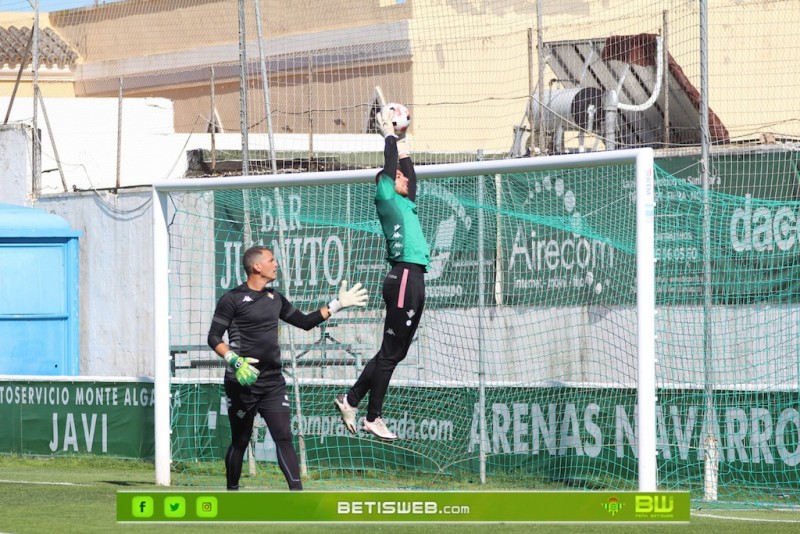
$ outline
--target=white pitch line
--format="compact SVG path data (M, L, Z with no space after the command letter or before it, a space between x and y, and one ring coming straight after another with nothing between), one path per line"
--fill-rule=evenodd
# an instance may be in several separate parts
M800 520L792 520L770 519L747 518L743 517L728 516L724 516L712 514L708 514L692 512L691 516L696 516L700 517L720 519L740 521L762 522L779 523L788 523L793 524L800 523Z
M78 484L66 482L42 482L28 481L10 480L6 480L0 479L0 483L20 484L43 485L52 485L75 486L87 486L84 484Z

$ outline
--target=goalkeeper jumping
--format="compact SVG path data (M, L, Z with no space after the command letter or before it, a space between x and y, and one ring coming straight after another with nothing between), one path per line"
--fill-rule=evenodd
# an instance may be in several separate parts
M244 252L243 263L247 278L246 282L224 294L217 304L208 335L208 345L229 364L224 379L224 388L228 401L228 413L231 430L231 443L225 456L227 490L238 490L244 455L249 443L256 413L262 416L276 445L277 460L291 490L302 490L299 463L292 442L289 402L281 369L281 354L278 336L278 319L300 328L310 330L340 310L354 305L366 306L367 292L358 284L348 290L346 282L342 282L338 298L314 312L306 314L298 310L281 293L266 285L277 279L277 263L271 250L262 246L253 246ZM228 343L222 338L227 330Z
M394 369L407 355L423 311L425 296L424 276L430 261L429 247L422 231L415 204L417 183L408 140L403 129L397 133L393 123L394 111L386 105L377 118L380 131L385 138L384 167L376 176L375 205L385 238L387 259L392 268L384 279L383 290L386 312L382 344L378 352L367 364L357 380L347 393L337 395L334 401L346 426L352 433L356 433L357 408L363 398L369 394L363 429L384 440L396 440L398 436L387 427L381 416L383 404Z

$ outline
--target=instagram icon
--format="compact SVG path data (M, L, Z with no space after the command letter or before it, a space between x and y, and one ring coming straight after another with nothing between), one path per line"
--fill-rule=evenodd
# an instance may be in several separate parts
M198 518L213 518L217 516L218 510L218 505L217 498L212 496L198 496L196 502L196 514Z

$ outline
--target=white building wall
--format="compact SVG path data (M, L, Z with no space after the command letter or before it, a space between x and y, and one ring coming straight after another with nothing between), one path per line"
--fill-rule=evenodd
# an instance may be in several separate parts
M149 187L112 194L108 192L84 192L42 197L36 205L69 221L72 228L84 232L79 241L80 361L80 373L84 376L105 376L152 377L154 369L152 351L153 270L152 265L152 202Z
M156 179L166 179L186 170L186 157L176 163L176 159L186 141L186 136L175 136L172 126L172 102L162 98L124 99L121 112L122 127L118 136L119 108L117 99L99 99L47 98L44 107L37 108L37 120L42 142L42 167L41 194L65 192L61 177L62 171L68 190L115 187L117 180L117 151L118 139L122 139L119 163L120 187L149 184ZM31 125L33 118L33 98L15 98L8 123ZM8 109L10 98L0 98L0 109Z
M68 191L149 185L162 180L183 178L187 169L187 150L211 149L211 136L202 128L191 134L175 134L173 126L173 106L171 100L160 98L124 98L121 113L118 98L47 98L44 109L39 108L37 122L41 131L42 151L41 195L63 193L65 182ZM321 152L341 151L344 146L349 151L383 152L383 143L380 135L316 135L313 139L314 150ZM30 139L33 113L32 98L15 98L8 124L26 128ZM310 136L300 134L280 134L274 136L277 151L308 151ZM240 150L242 141L240 132L215 134L216 150ZM251 134L249 140L251 148L268 149L269 143L266 135ZM0 109L8 109L9 98L0 96ZM122 127L118 128L120 112ZM32 191L28 183L28 195Z
M24 205L27 197L27 193L30 189L30 158L26 157L28 150L28 139L29 129L20 124L0 125L0 203Z

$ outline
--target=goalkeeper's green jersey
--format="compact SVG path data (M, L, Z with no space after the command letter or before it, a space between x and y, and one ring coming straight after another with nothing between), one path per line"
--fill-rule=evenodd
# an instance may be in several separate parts
M375 198L376 208L385 238L387 253L387 260L393 265L400 262L419 264L427 268L430 262L430 252L428 244L424 236L418 216L416 203L408 198L397 193L394 188L394 179L385 174L381 174L377 187Z

